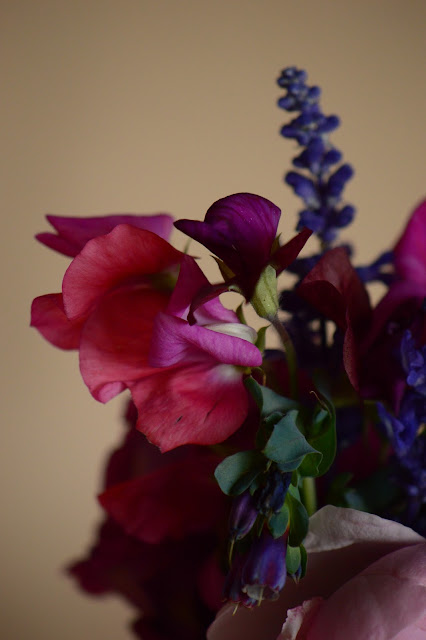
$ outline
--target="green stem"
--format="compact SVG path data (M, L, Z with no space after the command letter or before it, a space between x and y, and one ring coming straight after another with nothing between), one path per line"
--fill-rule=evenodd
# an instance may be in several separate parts
M316 490L315 479L311 477L304 477L302 483L302 488L303 500L304 504L309 516L316 512L317 508L317 503Z
M294 399L298 399L298 387L297 364L297 358L293 343L284 325L279 320L277 314L274 317L269 319L277 332L280 338L285 351L289 373L290 394Z

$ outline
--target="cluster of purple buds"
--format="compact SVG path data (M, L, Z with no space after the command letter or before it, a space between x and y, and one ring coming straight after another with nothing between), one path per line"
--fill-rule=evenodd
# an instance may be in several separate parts
M394 476L397 483L404 493L409 513L404 513L404 521L410 524L416 520L422 506L426 501L426 440L425 436L426 424L426 345L417 349L415 340L410 330L406 330L403 335L400 348L401 362L405 375L406 387L400 403L398 412L396 417L380 403L377 404L378 413L381 424L393 447L394 457ZM426 521L423 525L426 532Z
M226 599L250 608L259 604L264 599L276 599L284 586L288 572L286 557L289 529L289 523L282 535L275 538L267 528L268 519L279 514L284 505L292 474L280 472L276 467L267 471L261 485L252 492L248 489L234 499L231 511L229 524L230 544L230 569L224 587L224 595ZM300 565L292 575L297 580L302 569ZM234 545L238 545L236 551Z
M329 134L339 126L340 120L336 115L327 116L322 113L319 102L321 91L317 86L308 87L306 83L307 73L292 66L283 70L277 84L286 90L286 94L278 100L279 107L289 112L299 112L299 115L281 128L281 135L287 138L295 139L299 145L305 148L292 162L295 167L309 173L309 177L298 171L291 171L286 174L285 180L302 199L305 207L299 214L298 230L307 227L317 234L324 246L330 245L336 238L338 230L350 224L355 216L355 208L351 205L340 206L343 191L346 183L353 175L353 168L347 163L341 164L332 174L330 169L342 161L342 155L328 140Z

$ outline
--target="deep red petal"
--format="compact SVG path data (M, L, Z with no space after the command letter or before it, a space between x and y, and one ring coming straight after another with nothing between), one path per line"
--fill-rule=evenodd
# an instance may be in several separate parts
M41 296L34 299L31 308L31 326L36 328L43 336L47 340L56 347L69 350L79 348L81 329L85 319L71 321L66 315L63 307L62 293Z
M145 475L111 487L99 497L99 501L107 511L124 529L128 534L136 537L143 541L155 544L167 539L180 539L187 535L210 530L223 510L225 500L213 476L213 472L220 459L208 453L198 453L188 452L183 459Z
M312 234L312 230L305 228L289 241L278 249L272 256L272 263L276 268L278 274L288 267L297 257L309 238Z
M150 232L127 225L118 225L109 234L92 239L85 246L81 252L73 261L66 272L63 282L64 307L69 318L75 319L88 313L103 295L115 288L130 282L147 282L146 276L157 274L179 263L183 255L160 237Z
M138 409L138 419L137 428L164 452L185 444L214 444L224 441L240 427L248 412L248 396L242 381L242 374L233 365L219 365L212 368L210 363L202 363L184 367L173 367L165 369L153 370L153 374L138 382L129 384L133 399Z
M345 369L353 386L358 390L359 384L358 378L359 358L359 343L369 323L371 314L370 305L368 294L364 286L350 262L346 250L340 247L326 252L316 265L303 280L297 290L298 294L327 318L333 320L340 329L345 332L344 349L343 357Z
M85 382L96 399L106 402L123 390L127 381L136 381L149 370L148 357L154 320L158 312L165 309L169 298L166 294L150 289L139 287L130 287L121 289L103 298L89 317L82 332L80 352L80 369Z

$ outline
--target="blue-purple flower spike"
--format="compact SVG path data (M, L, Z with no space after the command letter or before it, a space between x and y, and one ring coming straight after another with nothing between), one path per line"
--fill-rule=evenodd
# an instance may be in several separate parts
M339 229L346 227L352 222L356 209L351 205L341 205L342 195L346 183L353 175L353 168L347 163L342 164L332 173L331 168L340 163L343 155L329 141L329 134L339 126L340 122L336 115L326 116L322 113L319 102L321 91L319 87L306 85L307 73L294 67L289 67L283 70L277 84L288 92L278 100L279 107L289 112L296 112L300 114L281 128L281 134L287 138L295 139L304 150L292 161L295 167L304 171L289 171L284 179L304 202L304 208L299 213L298 230L308 226L321 240L323 247L327 247L336 239Z

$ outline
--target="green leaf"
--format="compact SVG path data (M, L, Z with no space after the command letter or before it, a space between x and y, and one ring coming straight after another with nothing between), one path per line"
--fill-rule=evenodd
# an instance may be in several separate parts
M295 575L301 564L301 551L299 546L295 547L287 545L286 558L286 562L287 572L291 575Z
M301 574L299 579L301 579L305 576L306 572L308 556L305 548L303 544L301 544L299 548L300 548L301 554Z
M263 452L266 457L279 465L279 469L283 472L288 472L298 468L305 456L312 453L317 453L309 443L297 427L296 420L299 411L293 410L285 415L274 427L273 431L263 450Z
M266 460L258 451L243 451L232 455L224 459L216 468L214 474L217 481L221 489L225 494L233 496L243 493L250 485L259 473L263 471L266 465Z
M292 546L299 546L307 535L309 522L308 514L304 506L300 501L293 497L292 493L289 491L286 497L286 503L290 512L290 521L289 544Z
M287 505L284 504L280 512L271 516L268 522L268 527L271 533L274 538L278 538L282 536L285 532L287 528L289 521L290 514Z
M297 402L288 398L281 396L270 389L257 383L252 377L247 377L244 382L247 389L254 399L261 412L262 419L275 412L286 413L292 409L295 409L299 406Z

